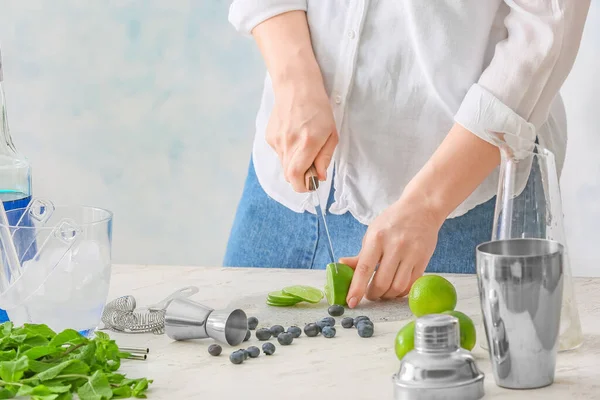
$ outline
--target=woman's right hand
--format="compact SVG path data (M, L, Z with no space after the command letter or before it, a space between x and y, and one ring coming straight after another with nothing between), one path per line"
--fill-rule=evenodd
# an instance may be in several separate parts
M272 81L275 98L274 106L266 130L266 141L276 151L283 167L284 176L296 192L307 192L304 175L314 163L320 181L326 180L326 173L338 141L338 137L331 107L324 85L322 75L313 51L306 14L302 9L283 13L270 18L256 26L252 32L264 58Z
M326 178L326 171L332 159L335 148L338 142L338 136L331 106L319 72L318 76L287 80L274 87L275 93L275 102L266 131L266 139L268 143L277 153L282 164L285 178L292 186L296 192L306 192L305 174L314 162L319 180L323 182Z

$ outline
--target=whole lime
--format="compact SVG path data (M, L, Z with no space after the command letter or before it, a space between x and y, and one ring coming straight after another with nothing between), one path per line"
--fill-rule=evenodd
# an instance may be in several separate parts
M453 310L455 311L447 311L443 314L448 314L453 316L457 318L459 322L460 338L460 346L465 349L471 351L475 347L476 341L476 330L472 319L463 313L459 311Z
M414 339L415 325L415 321L411 321L399 330L395 339L395 352L399 361L408 353L414 349Z
M425 275L416 280L410 290L408 297L409 308L417 318L424 315L444 312L454 310L457 303L457 295L455 287L446 279L438 275Z

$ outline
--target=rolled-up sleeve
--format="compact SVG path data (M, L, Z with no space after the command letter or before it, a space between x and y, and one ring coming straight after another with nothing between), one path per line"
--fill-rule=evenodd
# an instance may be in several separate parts
M571 69L578 51L589 6L591 0L505 0L510 10L504 21L508 34L506 39L498 43L490 64L485 68L478 81L470 87L455 116L455 121L486 141L494 143L489 132L502 132L519 136L519 142L525 145L535 139L537 129L547 120L552 103Z
M307 10L307 0L233 0L230 6L229 13L229 21L235 27L237 31L245 35L249 36L255 27L264 21L277 15L290 11Z

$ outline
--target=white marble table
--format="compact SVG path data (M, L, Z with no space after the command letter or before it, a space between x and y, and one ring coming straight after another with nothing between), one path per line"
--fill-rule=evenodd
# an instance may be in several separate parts
M406 322L407 304L399 304L397 316L404 321L376 322L374 337L366 339L360 338L354 330L346 330L338 326L336 337L330 340L322 337L308 338L303 335L290 346L283 347L274 341L278 349L273 357L263 355L239 365L232 365L227 358L232 348L225 346L223 354L217 358L208 355L207 348L214 341L210 339L187 342L173 342L165 335L144 335L111 334L121 346L149 346L150 352L147 362L127 361L122 369L131 376L147 376L155 380L149 395L149 399L303 399L392 399L392 375L400 365L392 349L397 330ZM126 294L134 294L140 306L161 300L173 291L188 285L197 285L201 291L192 298L214 308L226 307L235 297L258 295L291 284L307 284L321 287L324 282L324 271L208 268L167 266L138 266L114 265L110 298ZM486 398L509 399L600 399L600 278L578 278L575 283L585 340L584 345L577 350L559 354L555 385L543 389L523 391L501 389L495 385L487 355L478 345L473 350L479 365L486 375L485 384ZM475 276L447 275L456 286L459 297L457 308L480 322L480 315ZM314 320L326 315L326 306L323 302L323 309L315 311ZM254 337L242 347L262 344ZM358 310L347 313L351 316L361 315Z

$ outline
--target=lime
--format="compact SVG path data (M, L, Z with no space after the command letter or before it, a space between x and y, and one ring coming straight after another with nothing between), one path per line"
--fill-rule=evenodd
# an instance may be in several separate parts
M267 299L266 304L270 306L283 307L289 307L299 303L299 301L295 303L287 303L273 302Z
M454 310L457 302L457 295L455 287L446 279L438 275L425 275L416 280L410 290L408 298L409 307L413 314L418 317L429 314L439 313Z
M282 290L283 294L297 298L310 303L317 303L321 301L324 295L322 291L316 288L308 286L302 285L296 285L287 287Z
M267 298L267 302L275 303L279 305L293 305L298 303L302 301L300 298L283 293L283 291L276 291L268 293Z
M326 266L326 276L325 295L329 304L332 305L336 304L343 306L347 305L346 299L354 273L353 269L347 265L340 263L331 263Z
M474 347L476 343L476 330L472 319L463 313L459 311L447 311L443 314L448 314L453 316L457 318L459 322L460 338L460 346L465 349L471 351Z
M395 351L398 359L401 360L406 354L414 349L414 341L415 321L411 321L402 328L400 330L397 334L395 341Z

